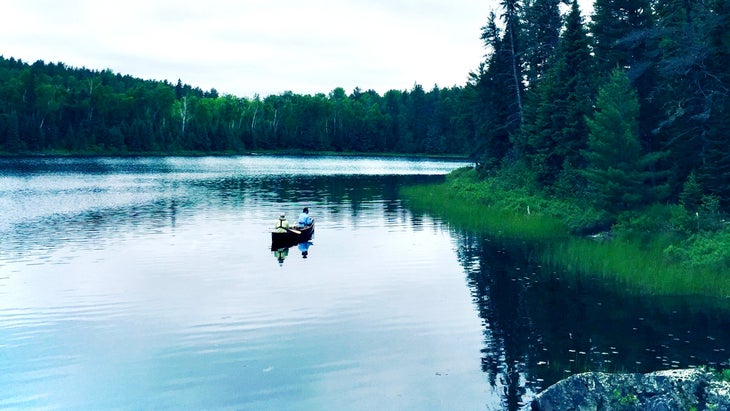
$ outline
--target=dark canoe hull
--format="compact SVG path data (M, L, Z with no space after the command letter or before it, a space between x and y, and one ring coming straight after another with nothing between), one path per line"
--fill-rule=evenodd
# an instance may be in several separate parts
M282 233L274 232L271 233L272 245L272 250L278 249L284 247L289 247L300 243L309 241L314 233L314 224L304 227L291 227L298 232L288 230Z

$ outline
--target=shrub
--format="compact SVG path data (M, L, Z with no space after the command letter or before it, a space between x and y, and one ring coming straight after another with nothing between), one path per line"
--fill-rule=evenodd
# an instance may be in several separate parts
M730 230L710 233L702 233L693 235L678 245L671 244L665 249L664 254L671 260L693 268L703 268L720 271L724 271L730 269Z

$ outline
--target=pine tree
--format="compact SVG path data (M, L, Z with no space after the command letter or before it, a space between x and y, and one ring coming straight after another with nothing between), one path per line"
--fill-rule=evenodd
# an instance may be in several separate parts
M607 83L600 88L596 100L596 112L586 120L589 131L588 147L583 153L587 161L587 167L583 173L588 180L595 196L595 204L605 210L616 213L630 209L657 198L665 187L651 186L650 182L653 175L647 170L659 159L660 153L643 154L638 135L638 125L639 109L638 96L624 71L615 68Z
M730 202L730 156L727 149L729 142L725 129L730 120L730 50L730 7L725 0L704 1L670 0L655 4L658 21L659 51L662 55L659 64L660 83L656 93L657 103L662 111L662 119L655 131L666 149L670 151L669 161L674 167L674 181L683 181L691 170L697 170L697 177L707 192L717 194L725 205Z
M578 3L574 0L566 20L566 25L557 47L555 54L549 63L549 69L534 91L535 95L526 111L527 117L517 144L541 183L547 186L555 182L565 165L580 168L582 161L580 150L585 148L587 133L585 117L591 110L593 89L591 82L593 69L588 37L582 19Z
M503 41L503 46L501 52L506 54L505 58L508 62L511 77L509 81L512 90L510 94L514 97L514 111L517 118L518 126L522 122L523 110L523 98L524 86L522 82L522 65L521 58L522 50L519 41L521 33L521 23L519 18L520 10L520 4L518 0L502 0L500 3L504 9L504 13L502 17L505 23L505 29Z
M694 172L691 172L683 185L682 191L679 196L679 202L685 209L691 213L695 213L699 209L703 195L702 189L698 181Z
M593 40L593 49L596 57L597 75L606 78L614 68L619 67L627 70L627 74L636 88L639 96L641 110L640 121L640 136L644 146L656 148L657 144L651 131L656 128L660 116L656 106L653 102L653 96L657 83L657 78L658 40L655 35L655 18L651 5L651 0L596 0L590 26Z
M615 67L629 68L629 78L635 79L641 76L650 65L648 54L652 53L655 45L651 36L651 31L655 25L650 0L596 0L594 6L594 12L591 18L591 31L594 41L593 45L597 60L598 70L607 73Z
M476 156L483 169L489 169L496 165L504 158L510 147L510 135L519 129L521 116L514 97L514 86L510 45L504 40L507 36L498 27L495 14L491 12L488 24L482 28L482 38L487 49L491 51L485 64L478 76L476 87L479 98L479 118L476 122L476 134L479 142L476 148Z
M712 11L706 18L705 28L710 54L706 60L708 76L715 79L708 86L709 106L706 137L707 143L703 164L700 170L702 184L707 187L708 192L720 198L722 206L730 208L730 137L727 132L727 127L730 122L730 3L726 0L714 0L707 3L708 9Z
M527 0L523 9L523 42L524 46L523 57L524 64L526 68L525 72L528 88L532 88L544 75L547 70L547 64L554 52L559 40L562 23L562 19L559 8L560 0Z

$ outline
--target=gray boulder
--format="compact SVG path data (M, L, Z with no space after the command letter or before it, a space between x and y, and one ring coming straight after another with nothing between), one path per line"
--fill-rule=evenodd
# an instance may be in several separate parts
M559 382L537 395L530 405L531 411L625 411L640 410L644 411L707 410L730 410L730 382L721 380L718 374L700 369L688 369L653 372L648 374L617 374L592 372L574 375Z

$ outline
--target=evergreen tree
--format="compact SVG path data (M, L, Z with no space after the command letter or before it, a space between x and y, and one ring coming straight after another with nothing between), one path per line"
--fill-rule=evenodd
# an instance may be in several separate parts
M504 53L510 69L510 78L509 83L511 87L511 94L514 99L514 113L517 118L517 126L521 125L523 112L523 93L524 89L521 58L522 50L519 41L521 35L520 8L520 2L517 0L502 0L500 4L504 8L503 18L505 25L505 29L501 52Z
M591 18L591 31L594 41L593 45L596 57L598 70L606 73L616 67L627 68L629 77L633 79L639 78L650 65L648 54L655 52L655 45L651 37L654 21L650 0L596 0L594 4L594 12Z
M708 43L709 55L705 62L707 66L707 91L709 99L706 103L709 115L706 126L706 134L707 146L703 164L700 169L701 179L710 194L717 196L724 207L730 207L730 136L727 132L727 126L730 122L730 3L726 0L715 0L707 3L709 12L704 25L707 34L706 39Z
M559 40L562 21L559 6L562 0L526 0L523 9L523 35L522 33L524 47L523 58L528 89L534 87L547 71L547 64L554 52Z
M661 55L659 66L660 80L657 90L657 103L662 111L662 120L656 128L656 133L671 154L668 160L674 167L673 181L682 182L691 170L698 170L697 176L705 189L720 196L725 205L730 199L728 185L730 162L727 153L728 139L724 129L729 122L728 104L730 73L729 45L730 19L727 2L719 0L702 2L692 1L669 0L655 5L659 23L659 51Z
M478 160L482 169L489 169L498 164L503 159L510 147L510 134L519 128L520 120L519 115L515 108L513 95L514 86L510 54L505 50L508 46L505 42L501 31L498 27L495 14L491 13L487 25L482 28L482 39L490 53L486 62L478 76L476 88L479 97L478 104L478 115L475 132L478 140L473 154Z
M643 145L654 148L658 147L651 132L657 125L659 114L653 99L657 81L656 61L658 57L658 40L655 36L655 19L650 0L596 0L590 26L596 63L597 76L607 77L613 68L619 67L626 70L628 75L638 92L641 110L640 121L640 134Z
M691 172L683 185L682 191L679 196L679 202L685 209L691 213L697 212L701 204L703 195L702 188L697 180L694 172Z
M5 150L12 153L20 151L25 149L24 144L20 137L18 115L14 110L9 113L4 115L0 120L0 133L4 136L0 137L0 143L5 143L0 146L0 150Z
M542 184L547 186L555 182L563 168L567 165L571 168L580 168L583 161L579 151L585 147L587 131L584 117L590 112L592 104L592 83L593 69L588 37L582 19L578 3L574 0L566 20L566 26L544 79L540 82L527 110L528 114L522 133L517 141L521 151Z
M652 174L646 170L658 160L659 154L643 155L638 135L638 124L639 108L638 97L627 76L621 69L615 69L606 84L600 88L597 95L595 112L587 121L589 136L587 147L584 153L588 165L583 173L588 180L595 196L595 204L602 209L615 213L630 209L656 199L664 187L650 186Z

